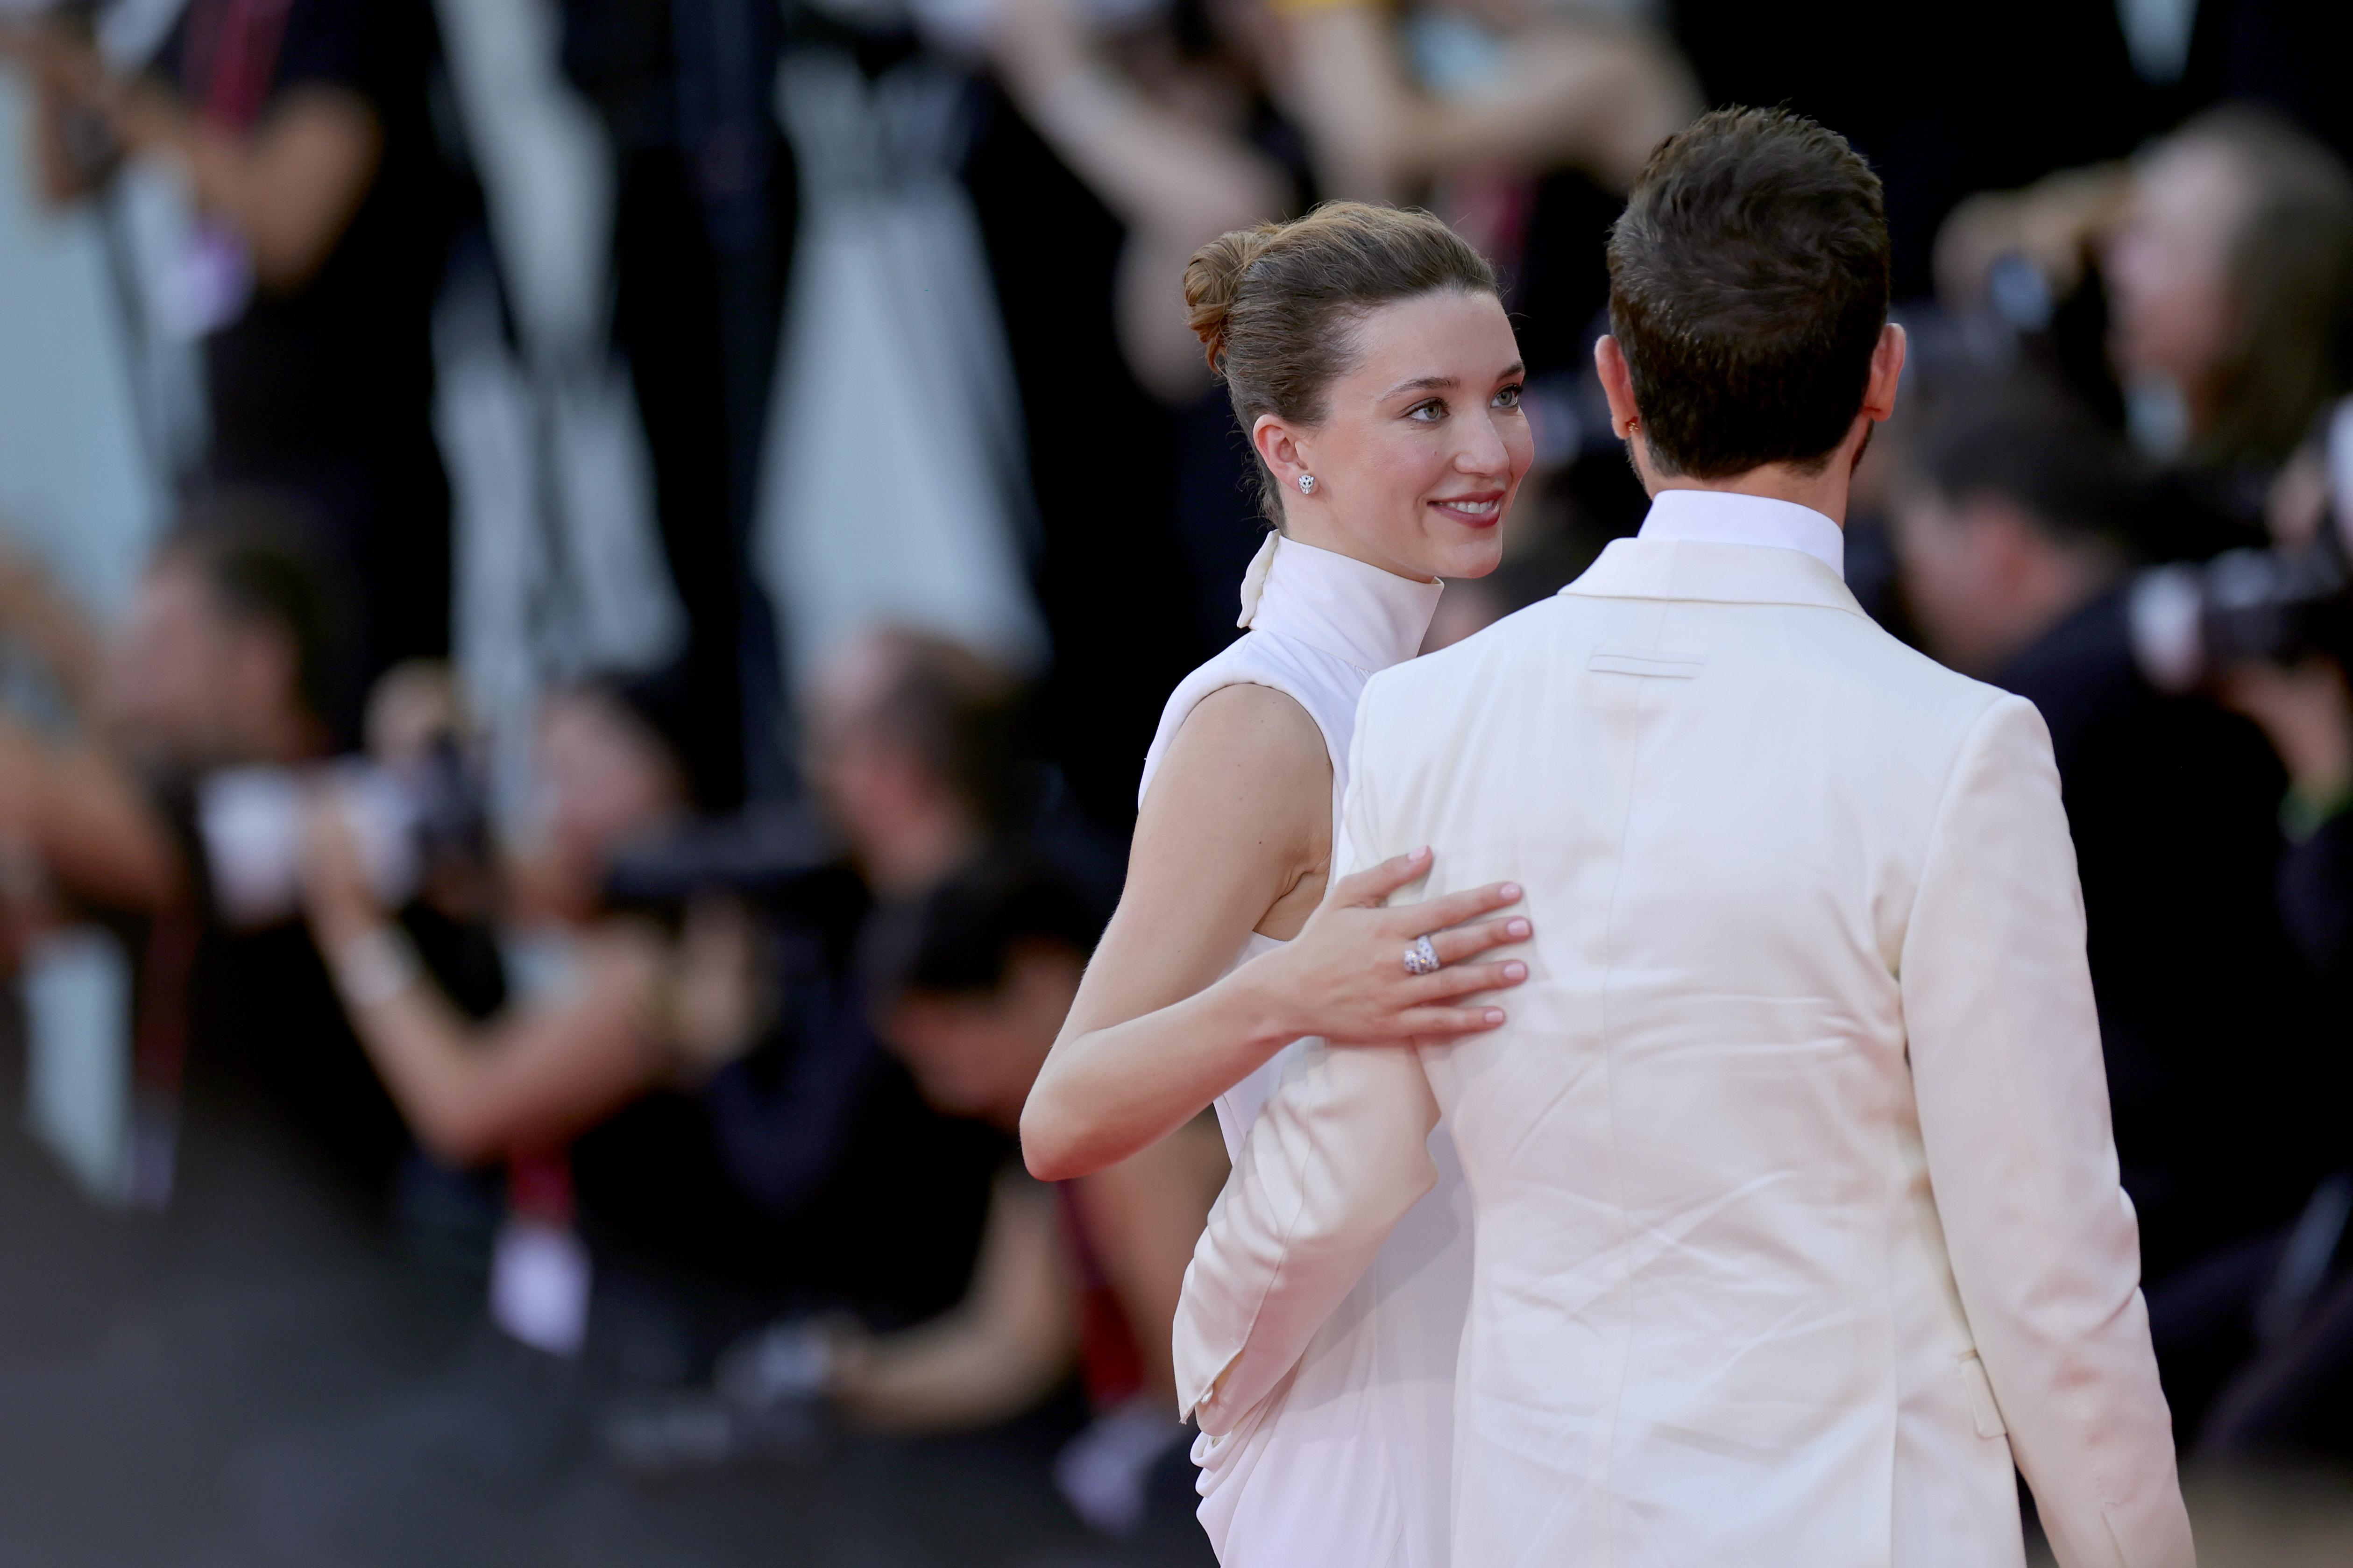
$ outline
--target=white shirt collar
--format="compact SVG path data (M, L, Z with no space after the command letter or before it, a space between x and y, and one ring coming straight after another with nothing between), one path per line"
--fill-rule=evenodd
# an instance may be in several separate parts
M1796 503L1735 492L1668 488L1656 493L1637 537L1646 540L1776 547L1800 551L1822 562L1843 580L1844 539L1842 528L1824 514Z

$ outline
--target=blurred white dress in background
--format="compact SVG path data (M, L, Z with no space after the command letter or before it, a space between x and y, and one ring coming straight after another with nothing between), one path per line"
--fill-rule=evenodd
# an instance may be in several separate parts
M99 205L87 201L61 212L45 211L34 184L26 135L30 105L19 76L0 71L0 537L13 549L41 563L81 606L104 618L122 606L167 507L168 486L150 447L136 387L142 350L137 326L125 319L118 276L138 287L126 255L111 262Z
M500 297L487 278L454 278L436 313L437 433L452 484L454 543L453 652L472 701L495 737L498 802L502 815L519 812L526 789L532 720L545 684L594 669L651 668L676 651L684 627L655 529L650 456L626 368L607 352L613 179L603 124L559 71L560 18L554 0L438 0L436 6L466 141L484 191L491 240L515 341L510 342L500 321Z
M917 57L870 83L845 55L807 50L788 55L779 71L778 107L798 162L802 210L776 384L764 450L755 558L784 621L791 669L806 672L860 631L885 622L944 635L1024 669L1042 660L1046 639L1027 581L1022 536L1031 519L1018 401L976 216L955 173L965 134L969 79L929 57Z

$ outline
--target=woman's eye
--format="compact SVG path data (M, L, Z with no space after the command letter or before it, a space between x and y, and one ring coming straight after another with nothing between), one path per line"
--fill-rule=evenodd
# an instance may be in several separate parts
M1522 395L1522 387L1516 384L1503 388L1496 394L1492 405L1500 409L1512 409L1519 406Z
M1416 405L1407 413L1409 418L1423 422L1436 422L1445 416L1444 400L1433 399Z

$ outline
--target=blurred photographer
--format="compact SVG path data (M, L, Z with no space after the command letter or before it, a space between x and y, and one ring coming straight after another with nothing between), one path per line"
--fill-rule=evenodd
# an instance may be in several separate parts
M224 839L216 808L224 784L281 780L290 805L293 772L321 765L330 747L322 709L332 660L330 597L311 563L283 542L289 531L280 510L251 495L229 495L190 515L156 549L121 626L105 641L20 568L0 573L0 617L47 666L69 710L69 728L51 733L12 715L0 715L0 805L31 879L11 879L19 924L75 911L114 926L132 957L135 1075L143 1128L132 1179L138 1201L161 1206L172 1188L172 1124L185 1074L193 1102L241 1118L259 1108L372 1199L384 1195L407 1138L358 1046L291 903L242 902L232 890L253 883L252 837ZM465 923L419 904L398 910L409 936L475 1007L495 999L498 979ZM290 850L294 822L289 810L280 839Z
M2344 563L2353 557L2353 405L2340 402L2284 471L2272 491L2271 520L2279 557L2308 564L2309 586L2336 585L2266 622L2280 636L2264 658L2251 650L2230 658L2212 677L2224 700L2261 723L2289 769L2290 792L2283 815L2293 841L2279 876L2280 902L2289 936L2319 984L2331 1043L2341 1055L2346 1019L2353 1018L2353 695L2348 695L2347 661L2353 646L2353 594L2348 593ZM2295 1222L2266 1241L2260 1289L2231 1303L2224 1323L2253 1358L2220 1394L2200 1436L2210 1455L2241 1459L2281 1452L2353 1456L2353 1251L2344 1245L2348 1219L2353 1216L2353 1138L2343 1131L2351 1073L2339 1067L2327 1104L2337 1172L2323 1182Z
M2327 404L2348 389L2346 347L2353 328L2353 181L2332 153L2266 110L2231 103L2196 117L2130 163L2061 172L2021 191L1979 195L1957 208L1938 237L1936 257L1938 293L1949 308L1970 310L1989 300L2014 322L2046 324L2081 293L2094 295L2091 320L2105 317L2111 372L2123 391L2137 446L2170 467L2161 510L2142 528L2156 559L2203 557L2229 545L2260 543L2265 486Z
M929 1321L896 1333L873 1334L849 1324L779 1323L748 1341L723 1363L718 1393L732 1419L757 1426L797 1399L820 1398L858 1426L904 1431L953 1429L1006 1421L1040 1404L1078 1367L1095 1419L1062 1449L1057 1481L1082 1517L1115 1534L1136 1529L1165 1476L1171 1520L1190 1536L1190 1467L1180 1460L1186 1427L1171 1415L1170 1323L1190 1252L1226 1171L1221 1142L1207 1119L1128 1161L1083 1180L1049 1185L1031 1179L1010 1150L1022 1106L1068 1010L1107 912L1103 903L1036 852L1013 847L987 856L879 928L868 953L881 1033L935 1110L985 1123L1006 1134L977 1262L964 1299Z
M2138 1215L2158 1355L2180 1432L2187 1436L2237 1353L2198 1325L2202 1297L2227 1278L2243 1289L2263 1268L2244 1247L2292 1220L2336 1157L2327 1096L2337 1058L2274 901L2284 777L2260 731L2197 692L2162 689L2147 676L2136 651L2131 538L2137 475L2110 437L2067 403L2031 385L1996 384L1954 394L1905 449L1894 496L1894 536L1907 604L1931 653L2034 701L2050 727L2078 864L2123 1181Z

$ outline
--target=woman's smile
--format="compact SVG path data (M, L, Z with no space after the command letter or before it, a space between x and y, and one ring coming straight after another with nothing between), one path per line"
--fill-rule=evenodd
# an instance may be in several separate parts
M1500 522L1506 491L1503 487L1430 499L1427 505L1454 521L1474 528L1491 527Z

